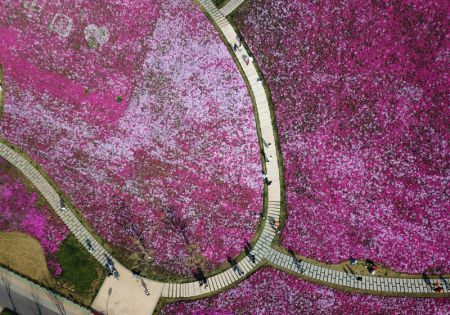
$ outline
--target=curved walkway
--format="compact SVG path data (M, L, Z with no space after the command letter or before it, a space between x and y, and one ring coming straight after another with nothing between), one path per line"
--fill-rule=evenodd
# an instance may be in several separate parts
M220 8L219 12L225 16L227 16L237 9L245 0L229 0L224 6Z
M52 186L30 162L19 153L0 141L0 157L2 157L16 167L36 188L79 241L103 267L109 259L113 263L116 269L119 273L119 278L111 277L106 278L99 291L92 305L97 311L112 315L117 314L149 314L156 306L161 294L163 284L156 281L145 279L137 279L133 277L131 272L114 259L95 239L76 217L72 211L62 204L60 197ZM86 240L89 239L92 247L90 252ZM145 295L145 287L151 292L150 296Z
M107 252L92 236L71 211L61 204L61 198L50 184L31 163L20 154L5 144L0 141L0 156L16 167L36 188L46 200L56 213L85 248L89 250L86 240L89 239L93 248L90 252L101 265L106 265L107 257L110 259L112 258Z
M270 262L277 267L308 279L315 280L325 283L346 288L363 290L368 293L372 293L376 294L387 292L397 295L406 296L421 294L428 296L449 296L450 287L448 278L439 280L442 286L443 291L439 293L433 292L433 282L438 279L425 280L420 278L394 278L371 276L361 276L359 281L356 274L347 273L311 264L304 261L297 261L294 257L280 252L272 248L267 257Z
M432 279L428 280L413 278L392 278L373 276L364 276L361 280L357 280L355 275L348 275L344 272L318 266L305 262L299 262L293 257L273 249L270 245L274 237L273 228L266 221L261 244L261 237L256 244L260 246L259 254L280 269L288 270L301 276L327 284L358 290L363 290L374 293L384 293L395 294L400 293L404 296L415 294L424 294L428 296L448 296L450 291L449 278L441 279L443 289L442 293L435 293L432 289ZM234 52L239 63L254 95L262 137L266 143L275 143L274 131L266 93L262 84L257 81L259 75L252 61L247 64L245 60L251 54L242 47ZM277 220L280 214L280 182L277 156L274 145L268 147L264 144L265 155L272 158L267 164L267 174L272 183L269 187L269 204L268 215ZM232 5L239 5L238 1L231 0L225 7L219 10L210 0L199 0L201 5L211 18L216 26L224 36L229 46L233 47L237 40L237 34L224 15L232 11ZM266 244L271 247L267 252ZM229 3L229 8L225 10Z
M272 182L268 187L267 195L268 197L268 215L272 221L278 221L280 213L280 202L281 198L280 181L280 176L276 149L275 145L268 145L275 143L275 137L267 95L261 83L257 81L258 77L257 70L251 61L247 64L245 60L249 57L249 54L242 45L235 53L237 59L249 83L255 100L258 116L257 118L262 137L267 145L263 146L266 159L266 167L268 179ZM198 282L182 283L166 283L163 289L162 296L172 298L195 297L214 291L218 291L231 286L245 277L259 267L258 264L270 252L275 233L269 220L265 220L263 230L253 249L256 260L254 264L249 258L245 258L238 262L235 267L230 268L221 273L211 277L208 279L209 287L200 287ZM210 0L199 0L200 3L206 12L210 15L214 22L219 28L231 46L237 41L237 35L232 27L224 16Z
M0 155L20 170L34 185L81 243L89 250L86 239L90 239L93 249L90 253L103 265L111 258L120 274L119 280L112 277L106 279L93 304L95 309L112 314L122 314L126 313L147 314L152 311L160 297L177 298L199 297L209 293L221 291L239 282L265 262L269 261L275 266L323 283L358 290L366 290L370 293L400 293L405 296L420 293L429 296L449 296L448 277L444 282L444 293L434 293L431 289L431 282L427 283L421 279L365 277L360 281L342 272L325 268L304 262L300 263L290 256L277 251L271 247L276 234L270 222L279 221L281 194L279 164L275 145L276 141L267 95L248 51L242 46L234 52L235 56L250 87L250 91L254 98L257 113L256 117L262 138L268 179L271 183L267 188L268 207L266 212L269 219L264 221L264 228L253 249L255 261L251 262L247 257L236 263L236 265L208 279L209 287L199 286L199 282L179 283L164 283L142 279L133 279L131 272L114 260L99 243L95 240L72 212L61 205L60 197L50 184L29 161L8 146L0 142ZM238 42L237 34L222 12L209 0L199 0L200 4L226 39L227 44L232 47ZM143 287L150 290L150 297L144 295ZM229 5L239 3L232 0Z

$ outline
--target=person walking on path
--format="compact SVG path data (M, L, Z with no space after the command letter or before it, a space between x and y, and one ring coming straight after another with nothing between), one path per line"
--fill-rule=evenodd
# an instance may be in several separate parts
M140 278L140 272L138 270L134 269L132 272L132 274L133 278L138 279Z
M270 141L268 144L264 139L262 139L263 143L266 148L269 148L271 145Z
M63 199L60 197L60 209L63 211L67 211L67 208Z
M242 45L242 41L243 41L242 37L238 36L237 37L239 47L243 46Z
M244 273L240 268L238 265L235 265L233 268L235 272L237 272L239 276L243 276L244 274Z
M275 233L278 234L281 232L280 225L280 221L276 220L273 224L274 230L275 228Z
M253 252L250 252L248 256L248 257L253 264L257 263L256 262L256 258Z
M88 239L85 240L85 241L88 248L88 251L91 253L93 253L94 249L90 240Z
M262 211L261 212L257 213L259 212L253 212L251 213L252 215L260 217L262 219L266 218L265 217Z
M433 287L433 291L439 293L443 291L443 289L440 283L440 282L437 281L433 283L434 289Z

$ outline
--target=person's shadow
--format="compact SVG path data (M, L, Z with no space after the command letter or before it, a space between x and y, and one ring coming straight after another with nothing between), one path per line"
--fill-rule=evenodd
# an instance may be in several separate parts
M448 282L447 279L446 279L441 275L443 274L439 274L439 277L442 282L447 289L448 290L450 290L450 287Z
M144 292L147 296L148 295L150 294L148 290L147 286L143 279L141 277L141 283L144 288Z
M228 262L231 266L233 271L239 274L239 276L242 276L244 273L238 265L236 260L231 258L231 257L227 255L227 260Z
M427 272L423 272L422 275L422 277L427 286L429 286L432 290L433 288L433 287L431 283L430 279L426 273Z
M110 297L112 293L112 288L111 286L108 290L108 295L106 307L106 315L108 314L108 310Z
M251 244L247 241L246 240L244 247L245 252L248 257L251 254L252 248Z
M236 260L231 258L231 257L227 255L227 259L228 263L232 266L230 267L234 267L237 263Z

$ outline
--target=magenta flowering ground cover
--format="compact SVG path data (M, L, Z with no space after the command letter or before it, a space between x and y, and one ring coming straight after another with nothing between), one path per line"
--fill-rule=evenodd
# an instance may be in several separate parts
M49 207L48 205L37 205L38 195L34 192L29 190L17 177L8 170L12 167L8 162L0 157L0 231L5 232L21 232L29 234L39 241L43 249L47 262L48 268L54 276L58 276L62 271L56 255L58 251L60 244L67 236L69 231L65 225Z
M450 300L440 298L432 299L402 298L371 296L344 292L307 282L285 273L271 268L265 268L258 271L245 281L234 288L217 296L193 302L176 303L167 305L162 309L162 314L228 314L351 314L421 314L425 313L446 314L450 312Z
M450 238L444 227L450 223L449 208L449 96L449 74L448 1L313 1L264 0L246 2L234 18L261 67L273 97L285 169L288 220L282 235L282 243L304 255L328 262L338 262L351 256L375 260L399 271L420 273L426 270L449 272L450 260L448 253Z
M146 253L156 266L169 268L176 273L189 274L196 261L208 271L242 250L244 241L250 239L258 219L249 213L261 209L261 182L258 176L260 165L256 130L251 101L239 72L217 32L193 2L141 0L135 1L37 1L8 1L0 3L0 59L4 69L5 83L5 105L0 134L23 149L44 168L80 210L97 233L111 243L137 253Z

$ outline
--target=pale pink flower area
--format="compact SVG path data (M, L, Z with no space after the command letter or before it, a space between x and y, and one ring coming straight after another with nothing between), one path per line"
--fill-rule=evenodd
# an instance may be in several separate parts
M336 290L302 280L280 271L269 268L264 268L256 272L238 286L216 296L192 302L181 302L166 305L162 310L161 314L181 314L185 315L192 314L212 315L251 314L275 314L322 314L326 315L357 314L377 315L386 314L404 315L417 314L448 314L450 310L450 299L446 298L424 299L371 296L351 293Z
M440 0L426 1L316 1L263 0L246 2L234 17L264 74L273 97L285 169L288 220L282 235L282 244L304 255L327 262L338 262L352 257L373 260L399 271L418 273L425 271L450 272L450 236L445 227L450 225L449 204L450 155L448 146L449 136L449 39L448 34L449 2Z
M43 7L40 12L27 12L22 3L10 1L0 4L0 58L5 74L5 105L0 134L23 149L45 169L67 195L99 235L112 244L137 253L146 252L156 265L184 275L190 274L194 257L204 256L205 270L209 270L242 251L244 242L251 239L258 219L249 212L260 211L262 204L258 140L251 100L237 68L215 29L196 5L190 1L85 1L36 1ZM71 31L67 36L67 21L51 24L57 13L72 18ZM85 33L98 36L98 40L86 39Z
M28 234L37 239L40 243L44 252L49 269L54 276L59 276L61 272L61 267L58 262L57 257L57 252L62 241L66 238L69 233L68 229L55 213L50 210L48 205L37 206L38 195L34 192L30 190L7 171L11 166L8 162L0 157L0 231L5 232L20 232Z

